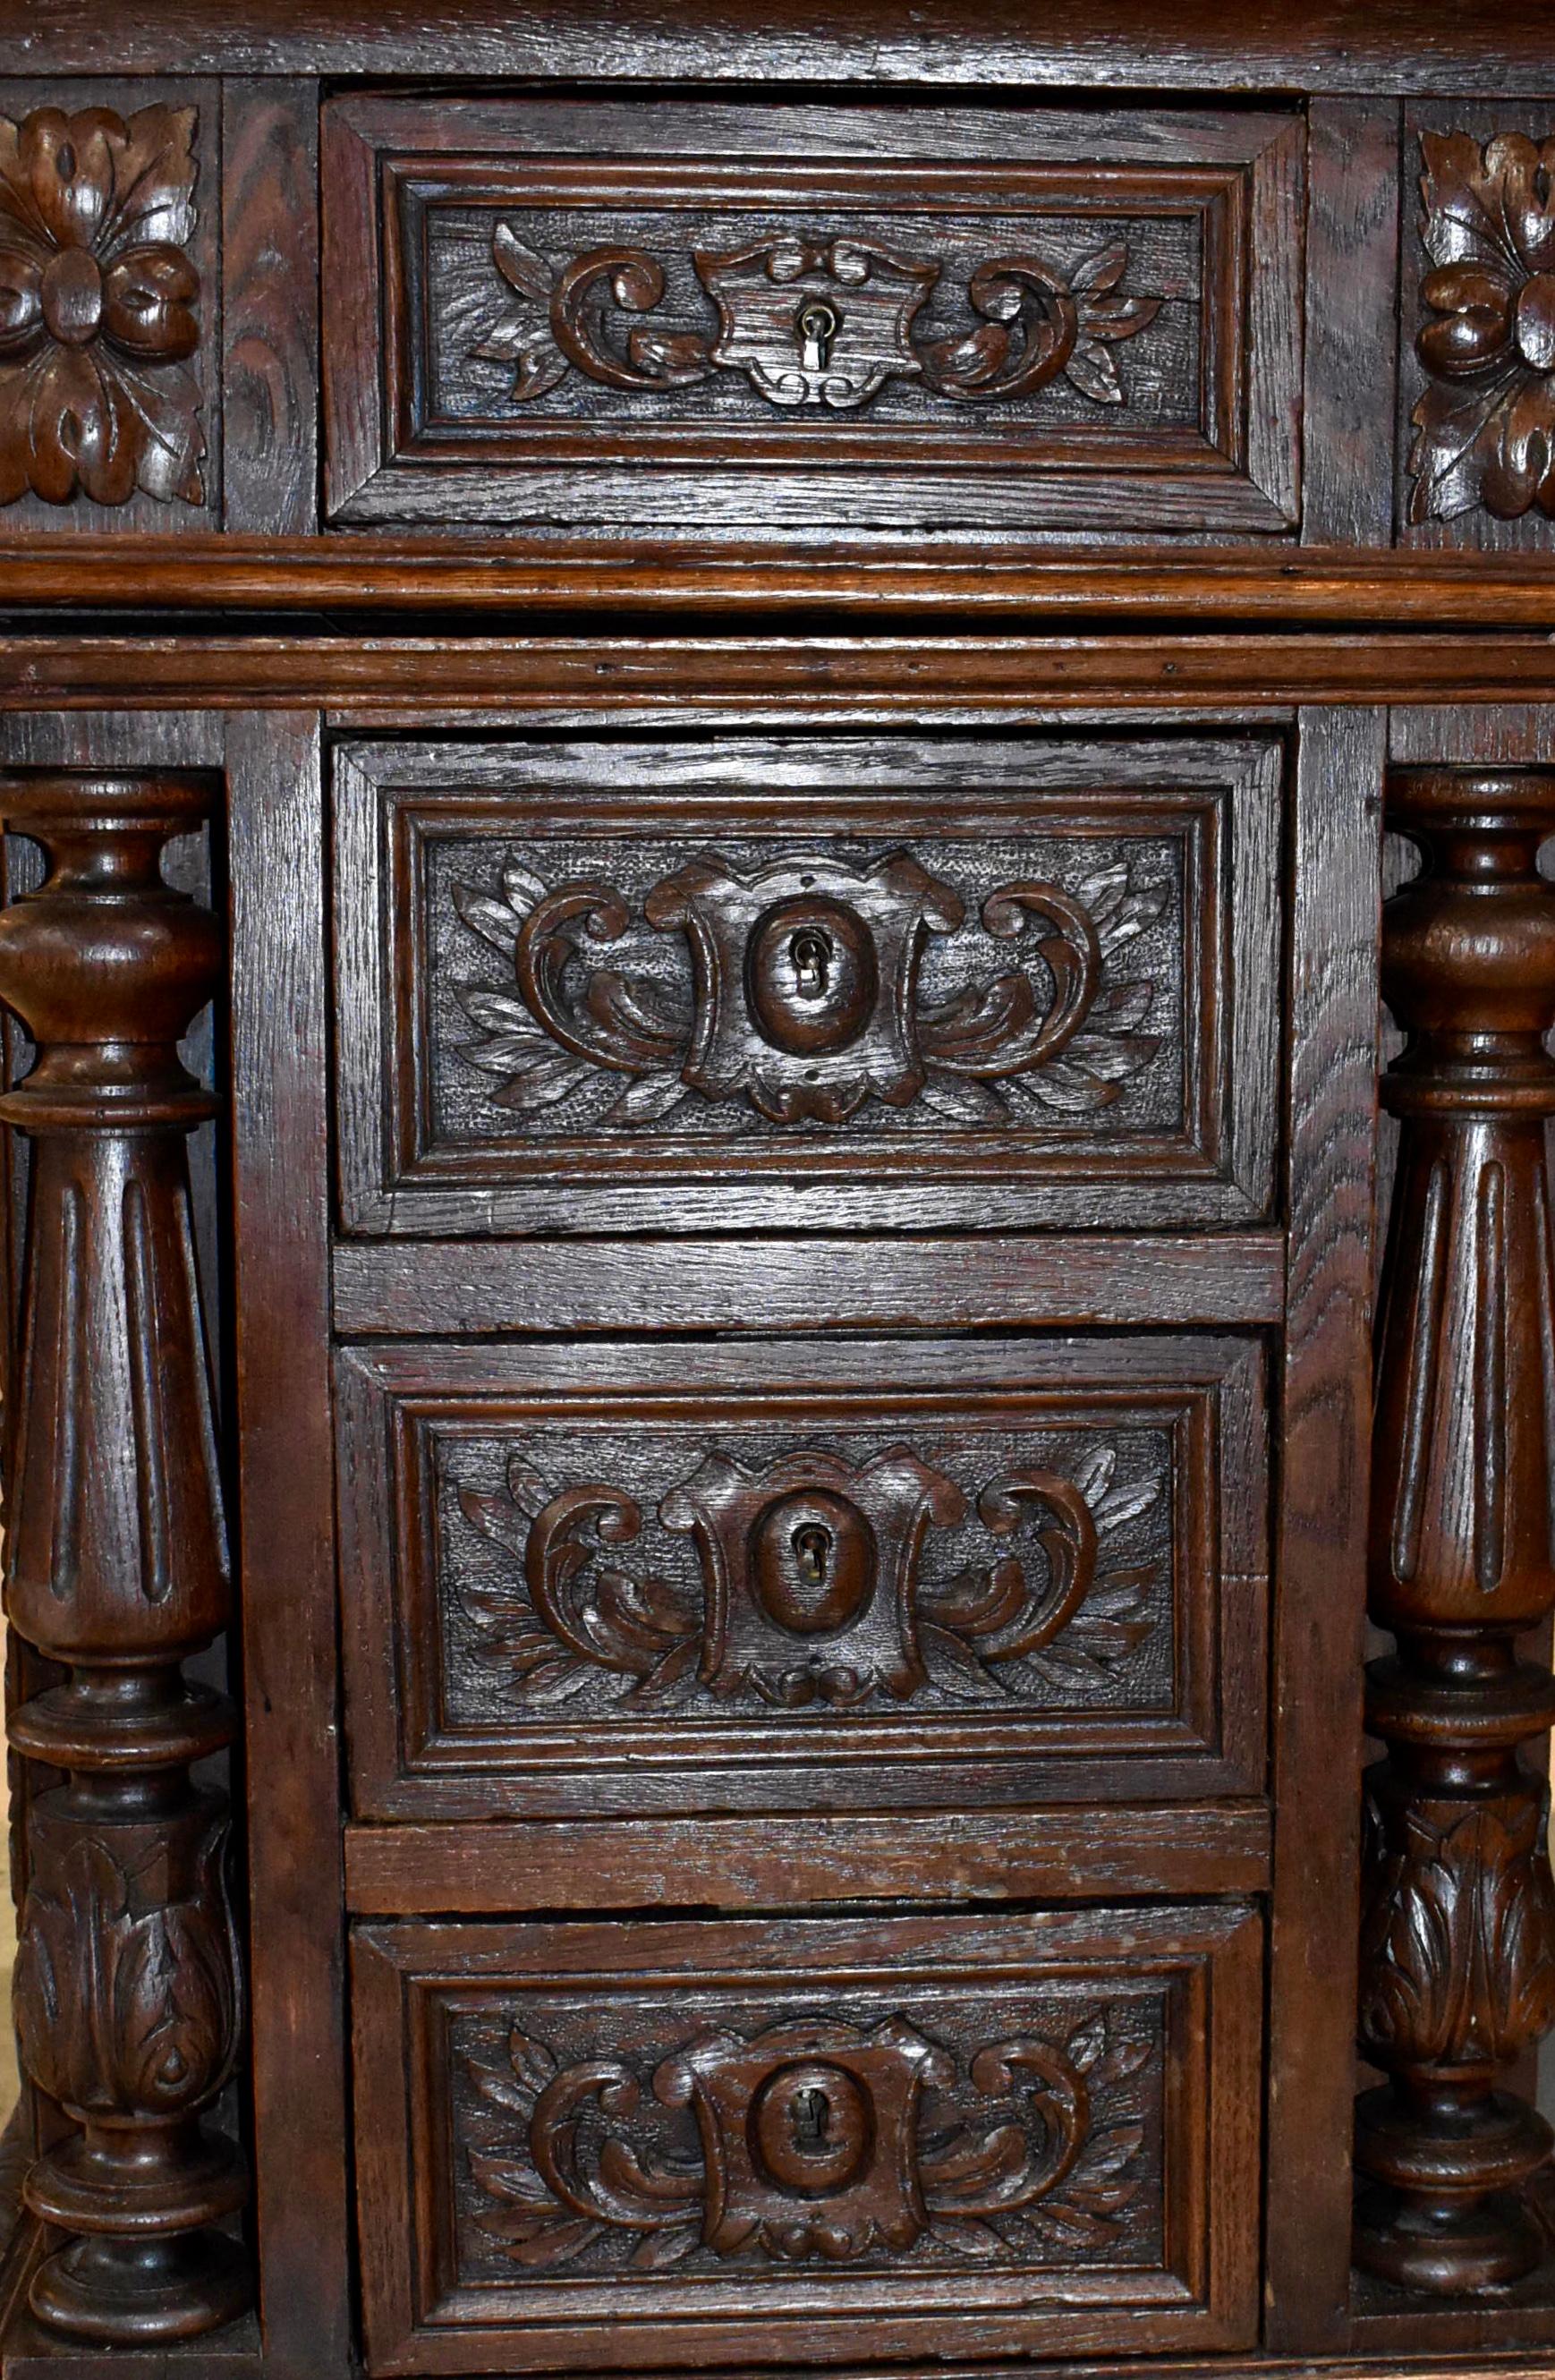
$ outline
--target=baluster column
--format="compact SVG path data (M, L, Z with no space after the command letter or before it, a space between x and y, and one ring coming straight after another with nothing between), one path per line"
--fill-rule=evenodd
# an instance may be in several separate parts
M0 1117L32 1139L20 1368L12 1431L6 1608L12 1624L69 1675L13 1715L13 1742L67 1777L32 1804L16 1985L18 2037L26 2070L79 2128L31 2168L25 2203L67 2238L35 2274L30 2303L43 2323L106 2343L188 2337L229 2318L249 2297L245 2253L218 2226L247 2196L241 2155L200 2119L230 2077L241 2034L240 1973L227 1876L226 1797L190 1779L190 1766L231 1742L235 1718L225 1698L184 1679L181 1664L226 1625L230 1590L190 1209L186 1136L216 1105L179 1062L178 1041L217 985L222 949L215 917L163 880L162 848L206 819L210 790L194 777L60 774L11 778L3 788L5 827L42 844L49 866L42 886L0 914L0 997L24 1023L39 1052L26 1082L0 1098Z
M1543 2242L1524 2192L1552 2147L1551 2130L1530 2106L1497 2084L1506 2068L1555 2024L1555 1893L1544 1838L1546 1792L1522 1751L1555 1717L1555 1684L1546 1668L1520 1659L1515 1641L1555 1607L1555 1297L1544 1125L1555 1108L1555 1071L1543 1044L1555 1020L1555 892L1536 870L1540 844L1555 831L1555 771L1400 771L1390 782L1388 822L1418 844L1425 866L1383 913L1382 991L1408 1042L1381 1086L1401 1131L1379 1323L1369 1566L1369 1612L1397 1647L1369 1671L1368 1724L1387 1753L1368 1772L1359 2020L1362 2053L1391 2078L1357 2107L1356 2261L1403 2288L1440 2294L1468 2293L1515 2279L1539 2261Z

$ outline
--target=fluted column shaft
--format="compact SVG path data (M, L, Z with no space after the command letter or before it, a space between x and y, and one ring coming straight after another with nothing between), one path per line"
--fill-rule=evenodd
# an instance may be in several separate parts
M179 1062L178 1041L218 982L222 949L215 919L162 880L163 845L204 822L210 792L197 778L64 775L10 779L3 788L5 827L42 844L49 865L43 884L0 914L0 998L26 1025L39 1053L26 1082L0 1098L0 1118L32 1138L19 1379L12 1428L6 1604L11 1623L69 1676L12 1715L13 1743L66 1772L67 1783L32 1803L15 1996L26 2070L79 2128L32 2166L24 2192L31 2210L69 2236L34 2276L30 2301L40 2320L79 2336L127 2344L197 2334L242 2309L249 2291L242 2248L217 2227L247 2196L240 2155L200 2119L232 2072L241 2034L240 1970L226 1874L228 1815L225 1796L191 1782L190 1765L231 1742L234 1717L225 1698L186 1682L179 1664L226 1625L229 1588L208 1366L191 1225L186 1135L216 1107Z
M1555 1020L1555 892L1536 868L1540 844L1555 831L1555 772L1402 771L1390 781L1389 822L1418 844L1425 866L1384 910L1381 985L1408 1041L1381 1090L1401 1128L1379 1338L1368 1607L1397 1649L1369 1671L1368 1724L1388 1752L1368 1772L1360 2013L1362 2053L1391 2078L1357 2107L1357 2262L1407 2289L1466 2294L1516 2278L1538 2261L1543 2242L1523 2192L1552 2145L1544 2119L1497 2084L1501 2071L1555 2024L1555 1892L1544 1840L1545 1790L1522 1750L1555 1716L1555 1685L1546 1669L1519 1659L1515 1640L1555 1608L1555 1299L1544 1123L1555 1110L1555 1071L1543 1044Z

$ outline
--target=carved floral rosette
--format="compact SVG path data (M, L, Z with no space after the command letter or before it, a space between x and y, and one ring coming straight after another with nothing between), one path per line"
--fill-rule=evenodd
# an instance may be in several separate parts
M195 227L195 110L157 104L125 119L109 109L40 108L18 122L0 115L0 504L30 492L61 504L79 492L96 503L120 505L139 489L162 501L202 501L200 390L188 364L199 347L200 280L189 251Z
M1533 509L1555 516L1555 137L1538 143L1520 134L1502 134L1483 146L1469 133L1423 133L1423 240L1432 264L1420 287L1429 316L1418 332L1415 349L1430 381L1414 409L1412 521L1450 518L1479 505L1500 519L1515 519Z

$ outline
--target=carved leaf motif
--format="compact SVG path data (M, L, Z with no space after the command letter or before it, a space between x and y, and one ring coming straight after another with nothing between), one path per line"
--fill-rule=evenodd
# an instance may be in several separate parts
M1116 1449L1100 1446L1084 1457L1073 1480L1043 1469L1002 1475L983 1488L976 1510L983 1530L1020 1549L944 1575L924 1571L923 1534L958 1530L967 1516L961 1491L897 1447L856 1471L817 1451L776 1459L759 1473L716 1455L663 1494L656 1512L659 1525L691 1536L698 1554L699 1584L629 1569L611 1557L639 1536L643 1513L633 1500L603 1482L553 1490L519 1452L511 1457L504 1496L459 1491L463 1517L506 1558L500 1575L462 1588L463 1606L480 1633L480 1658L507 1674L511 1696L527 1706L570 1699L593 1679L616 1678L615 1709L677 1706L698 1694L748 1691L783 1708L819 1700L844 1708L883 1693L903 1699L929 1685L949 1695L996 1703L1027 1694L1036 1681L1063 1691L1094 1685L1137 1651L1159 1623L1153 1605L1157 1566L1109 1563L1105 1539L1160 1499L1159 1474L1118 1483ZM849 1613L815 1639L774 1621L769 1589L758 1588L754 1572L768 1515L789 1514L784 1532L819 1524L829 1538L841 1590L849 1551L839 1535L853 1525L887 1578L901 1565L895 1593L861 1585ZM815 1515L804 1498L820 1493Z
M1016 2263L1044 2233L1072 2253L1109 2252L1139 2180L1132 2173L1147 2136L1128 2083L1150 2059L1149 2043L1116 2034L1106 2012L1085 2013L1063 2044L1028 2034L976 2049L965 2065L900 2015L866 2027L827 2017L782 2022L750 2038L728 2027L707 2030L655 2065L651 2097L666 2111L695 2107L697 2153L686 2154L683 2132L650 2152L613 2126L647 2113L644 2079L626 2060L593 2056L565 2067L551 2047L514 2032L507 2070L466 2055L480 2136L468 2146L469 2172L486 2204L475 2218L479 2230L520 2269L568 2266L612 2238L631 2240L630 2268L651 2272L701 2251L719 2260L758 2252L772 2260L843 2263L933 2246L957 2261ZM924 2092L954 2118L949 2130L924 2130Z
M571 369L617 391L651 394L704 382L718 370L738 371L773 407L856 411L891 381L904 378L953 403L1020 402L1063 375L1091 401L1114 407L1127 400L1110 348L1147 329L1164 300L1119 291L1130 257L1121 241L1085 260L1069 274L1035 254L1000 256L978 264L967 280L966 302L977 321L970 332L939 339L920 336L916 320L942 276L939 261L904 256L858 237L767 237L729 251L693 248L689 261L717 315L717 328L685 323L622 330L614 314L650 315L664 299L668 278L662 261L644 249L605 246L553 264L502 220L492 234L492 261L523 307L545 310L496 324L473 352L516 367L510 396L520 404L550 393Z
M1542 1847L1543 1821L1536 1793L1437 1811L1416 1803L1391 1811L1379 1802L1373 1779L1367 1803L1367 1887L1363 1921L1361 2037L1373 2050L1415 2066L1510 2062L1555 2025L1555 1888Z
M179 2113L197 2109L217 2095L230 2073L241 2028L234 1925L225 1873L226 1828L212 1827L197 1861L197 1890L188 1900L166 1904L150 1896L142 1908L135 1884L103 1841L83 1834L46 1879L34 1880L24 1904L15 1982L17 2021L23 2064L33 2079L60 2102L91 2114Z
M1499 518L1515 518L1535 508L1555 516L1555 139L1537 144L1520 135L1500 136L1483 148L1467 133L1422 134L1423 241L1435 267L1422 280L1421 296L1431 315L1418 332L1415 349L1431 381L1414 409L1412 520L1455 516L1479 504Z
M779 1124L843 1123L872 1098L897 1109L917 1101L968 1127L1030 1122L1027 1102L1065 1117L1107 1108L1158 1051L1160 1038L1139 1030L1152 1010L1154 985L1117 975L1121 953L1164 914L1166 888L1136 885L1124 860L1093 870L1074 892L1031 879L999 885L981 905L980 928L992 941L1023 943L1019 968L973 981L937 1002L918 999L918 963L926 936L957 931L966 914L959 895L903 854L888 854L860 868L808 856L744 874L718 858L694 860L644 895L640 922L626 897L602 880L572 880L551 890L517 862L504 868L500 891L460 883L451 888L455 911L469 933L512 965L516 996L480 981L459 984L456 996L480 1037L459 1047L464 1063L492 1080L485 1097L521 1117L553 1109L601 1073L628 1078L596 1126L629 1130L664 1121L685 1099L744 1099L757 1114ZM798 886L817 888L815 917L843 988L848 966L856 968L856 1014L818 1054L792 999L777 1023L757 1010L751 968L763 926L776 914L799 916ZM668 988L640 964L601 965L605 951L643 929L685 936L683 990Z
M18 122L0 116L0 504L30 492L61 504L80 491L96 503L121 504L139 488L162 501L201 502L200 392L186 364L198 348L200 279L186 249L194 232L194 111L157 105L125 120L107 109L39 109Z

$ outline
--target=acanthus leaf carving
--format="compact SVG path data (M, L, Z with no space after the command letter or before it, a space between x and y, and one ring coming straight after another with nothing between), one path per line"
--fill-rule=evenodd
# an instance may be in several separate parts
M728 249L692 247L688 260L718 322L648 324L669 285L662 260L626 244L597 247L556 263L525 241L505 219L492 232L492 261L521 310L491 332L474 353L516 367L511 399L524 405L546 395L573 370L614 391L656 393L699 384L720 370L741 371L759 396L776 407L856 412L893 379L917 382L932 395L963 405L1024 401L1062 375L1091 402L1112 406L1126 402L1112 350L1152 322L1164 299L1121 292L1130 256L1125 242L1112 243L1066 272L1034 253L990 257L971 270L965 293L975 327L950 336L924 337L917 321L942 277L940 261L901 255L870 239L846 235L777 234Z
M1054 883L1026 879L997 886L981 903L979 928L994 941L1022 944L1023 965L926 1002L918 978L927 938L957 933L966 919L961 894L897 850L860 866L805 852L745 871L716 856L692 860L646 892L640 916L653 932L684 936L689 979L670 986L639 967L600 963L634 924L631 904L606 881L578 878L549 889L530 868L509 862L496 889L456 883L451 896L463 925L511 965L517 996L477 981L459 985L456 996L482 1037L459 1047L464 1062L491 1079L491 1102L528 1117L553 1106L599 1072L629 1077L601 1122L608 1129L662 1122L689 1095L712 1104L743 1098L756 1113L777 1124L842 1124L873 1099L898 1109L920 1100L956 1121L1009 1125L1035 1107L1060 1117L1107 1108L1160 1049L1160 1037L1142 1031L1155 998L1152 982L1114 972L1129 943L1163 913L1165 891L1134 883L1124 859L1095 868L1072 892Z
M1149 2062L1149 2042L1125 2036L1104 2010L1086 2010L1057 2041L1034 2033L990 2041L961 2058L898 2013L868 2025L829 2015L784 2020L750 2035L727 2023L709 2026L644 2071L629 2059L602 2054L565 2064L549 2044L515 2026L502 2064L465 2055L476 2114L467 2156L483 2204L477 2228L523 2271L572 2267L610 2239L631 2240L629 2268L651 2272L696 2254L840 2265L937 2252L959 2262L1017 2261L1034 2238L1060 2241L1068 2252L1106 2253L1138 2188L1146 2126L1130 2082ZM669 2115L688 2109L696 2119L696 2150L676 2133L650 2150L618 2128L649 2111L650 2100ZM924 2119L928 2094L943 2121L929 2131Z
M553 1491L521 1448L509 1459L504 1496L460 1492L462 1516L509 1559L500 1580L465 1587L462 1602L482 1634L481 1656L508 1674L513 1697L529 1706L565 1701L604 1674L619 1678L618 1710L746 1694L776 1707L853 1707L881 1694L906 1700L930 1685L955 1697L1004 1702L1039 1683L1062 1687L1099 1681L1140 1646L1157 1622L1148 1606L1156 1566L1108 1563L1105 1537L1158 1501L1159 1474L1118 1483L1116 1449L1093 1448L1070 1478L1045 1467L999 1474L977 1496L979 1526L1010 1551L942 1573L923 1562L929 1533L960 1531L971 1519L964 1491L901 1445L857 1465L812 1447L754 1467L715 1451L658 1501L659 1526L693 1542L699 1582L628 1567L616 1555L638 1536L644 1516L636 1500L600 1481Z
M0 504L30 492L59 504L80 492L97 504L122 504L139 489L162 501L202 501L200 391L188 364L199 346L200 274L188 251L195 227L194 111L158 104L125 119L110 110L40 108L18 122L0 115Z
M231 2074L241 2034L238 1951L226 1871L227 1824L220 1818L208 1825L194 1854L193 1888L188 1898L168 1902L156 1897L166 1861L159 1850L149 1862L146 1887L122 1864L108 1838L81 1834L29 1888L21 1916L14 1990L20 2054L29 2072L56 2099L89 2115L173 2114L208 2105Z
M1555 138L1537 143L1518 133L1499 136L1485 146L1468 133L1423 133L1424 243L1433 264L1420 286L1430 317L1418 332L1415 349L1431 381L1414 409L1412 521L1451 518L1479 504L1499 519L1514 519L1535 509L1555 517Z

